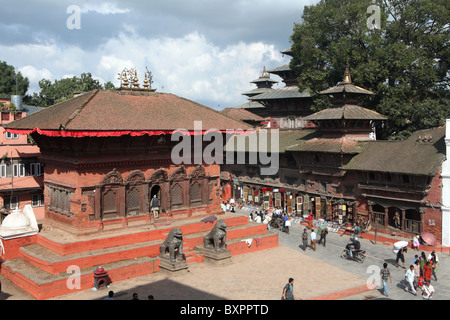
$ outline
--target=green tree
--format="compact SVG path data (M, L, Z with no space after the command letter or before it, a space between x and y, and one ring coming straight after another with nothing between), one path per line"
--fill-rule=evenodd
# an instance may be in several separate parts
M342 80L346 61L350 63L352 79L354 83L374 92L374 96L361 102L364 106L390 117L382 135L386 138L400 139L408 136L413 131L439 125L450 116L448 85L448 64L450 54L448 33L450 17L447 1L443 0L355 0L322 0L317 5L305 6L301 23L295 25L291 38L293 55L291 67L298 76L300 90L309 89L313 95L322 90L335 85ZM366 11L373 3L380 8L380 28L369 29L367 22L372 15ZM328 107L330 103L323 97L316 96L315 110Z
M65 79L56 80L52 83L49 79L43 79L39 81L40 93L34 93L32 101L33 104L41 107L47 107L59 102L64 101L73 97L76 92L86 92L98 89L114 90L113 84L109 82L102 86L98 80L93 79L91 73L82 73L80 77L64 78Z
M28 91L29 85L29 78L25 77L19 72L16 73L14 66L9 65L4 61L0 61L0 96L4 96L19 95L25 96L26 92Z

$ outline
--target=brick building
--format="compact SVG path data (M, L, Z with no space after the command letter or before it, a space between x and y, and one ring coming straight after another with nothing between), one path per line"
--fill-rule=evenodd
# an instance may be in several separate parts
M316 128L279 130L279 172L272 176L260 176L261 165L224 164L222 184L226 188L231 190L231 195L264 207L277 206L283 207L288 213L302 215L311 211L317 218L322 216L325 220L356 222L361 221L369 224L383 232L408 236L426 231L432 232L441 243L443 238L442 229L447 230L442 221L442 164L445 159L445 126L416 132L405 141L376 141L375 123L388 121L386 117L358 105L358 97L372 93L353 84L348 67L342 82L320 93L332 95L334 107L301 118L315 124ZM247 159L259 151L247 142L245 152ZM232 141L243 137L233 137Z
M248 125L229 118L216 111L175 95L155 92L151 90L129 88L115 92L96 90L55 105L8 125L9 134L29 134L35 140L41 151L40 159L44 164L45 208L45 225L51 225L75 234L87 234L106 229L110 230L138 224L154 218L150 213L150 200L155 194L160 202L160 218L179 218L218 212L220 208L219 180L220 164L207 164L203 161L195 161L197 154L201 155L207 143L202 140L206 130L214 128L220 132L225 140L225 130L248 129ZM182 129L191 140L192 152L187 163L176 165L172 160L172 150L180 139L172 141L172 136L177 129ZM197 132L194 122L199 120L204 130ZM199 140L200 150L195 149Z
M0 111L1 115L0 138L0 181L1 221L10 212L15 209L23 209L26 204L32 205L34 213L38 219L42 219L44 215L43 184L43 170L39 157L40 152L38 147L28 136L6 132L5 126L14 121L25 117L41 109L33 106L23 105L21 96L8 97L0 98Z

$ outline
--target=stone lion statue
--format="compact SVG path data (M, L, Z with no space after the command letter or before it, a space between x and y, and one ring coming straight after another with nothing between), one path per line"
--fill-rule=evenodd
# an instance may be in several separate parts
M226 230L227 226L225 222L222 220L218 220L213 228L209 233L204 239L204 246L205 248L209 248L214 247L215 251L225 251L226 249Z
M160 247L160 254L161 258L166 258L166 254L169 253L170 261L175 262L177 258L181 262L183 259L182 253L183 249L183 241L182 232L180 228L173 228L169 233L167 237L163 243Z

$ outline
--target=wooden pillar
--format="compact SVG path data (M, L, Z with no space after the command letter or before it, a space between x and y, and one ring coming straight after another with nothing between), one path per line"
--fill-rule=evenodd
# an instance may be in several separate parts
M406 216L405 210L402 209L401 214L402 212L401 223L401 227L402 231L405 231L405 214Z
M94 220L99 221L101 220L101 209L102 193L102 189L99 185L95 190L94 201Z
M117 190L117 197L116 202L117 200L117 206L118 216L124 218L126 217L126 190L125 185L120 185Z
M387 229L389 225L389 217L388 213L389 209L388 208L384 208L385 212L385 228Z
M374 224L374 220L373 209L374 202L369 200L368 203L368 218L371 223Z
M422 207L420 207L419 210L421 223L420 224L420 232L421 234L424 230L424 219L426 208Z

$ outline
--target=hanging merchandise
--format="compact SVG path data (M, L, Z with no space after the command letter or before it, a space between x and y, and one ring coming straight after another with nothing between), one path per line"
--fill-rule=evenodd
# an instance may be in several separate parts
M275 193L275 207L281 207L281 193Z
M319 219L319 218L321 214L321 199L320 197L316 197L315 200L315 218L318 219Z
M287 212L288 214L292 214L294 209L294 202L295 202L292 195L289 195L287 201Z
M297 215L303 215L303 198L302 196L298 196L296 199L296 207Z

